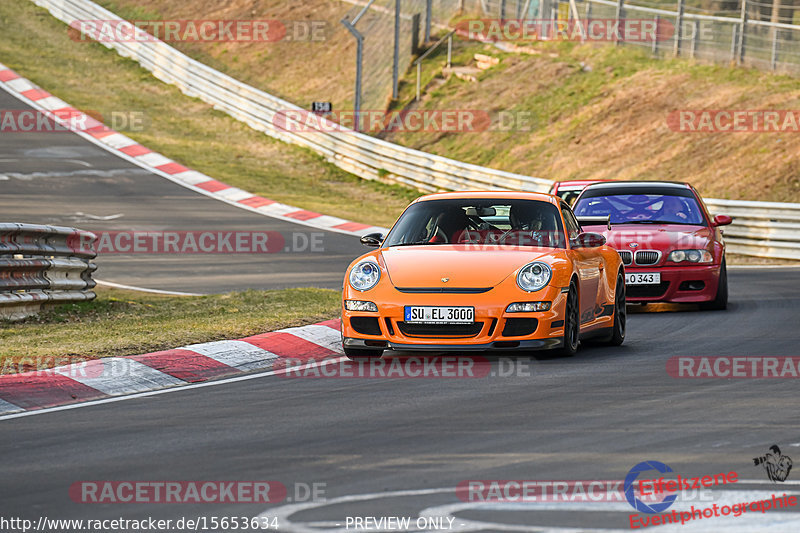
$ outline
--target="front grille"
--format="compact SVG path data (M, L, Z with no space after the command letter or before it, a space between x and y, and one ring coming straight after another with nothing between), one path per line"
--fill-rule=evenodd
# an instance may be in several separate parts
M635 255L635 261L637 265L651 265L656 264L659 260L661 254L657 251L646 251L637 251Z
M357 333L368 335L381 335L381 331L379 325L378 318L374 317L350 317L350 324Z
M484 322L476 322L472 324L421 324L398 321L397 325L400 331L405 335L411 337L440 337L444 336L451 337L473 337L478 335L483 327Z
M493 287L475 288L445 287L395 287L399 292L408 293L437 293L460 294L478 294L485 293L491 290Z
M534 318L507 318L502 334L503 337L511 337L531 335L536 331L538 324L538 320Z
M623 264L626 265L630 265L632 262L633 258L633 254L629 251L624 250L622 251L618 251L619 254Z
M626 297L631 298L658 297L664 294L669 286L669 281L663 281L657 285L626 285Z

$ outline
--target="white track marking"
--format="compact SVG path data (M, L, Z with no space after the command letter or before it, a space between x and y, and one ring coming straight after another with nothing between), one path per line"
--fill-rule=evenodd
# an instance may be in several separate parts
M246 342L238 340L221 341L191 345L182 348L200 354L232 367L246 371L261 369L265 368L265 363L278 359L278 355Z
M167 295L182 296L205 296L205 294L173 291L154 289L145 288L115 283L107 281L95 279L96 283L99 285L122 289L132 290L142 292Z
M277 375L285 374L288 370L280 369L217 380L198 383L146 392L108 398L80 403L22 412L0 416L0 421L77 409L135 399L144 398L194 389L217 386ZM322 363L318 362L291 368L291 371L324 365L337 364L348 359L345 357L335 357Z
M29 80L20 77L4 83L10 88L19 93L35 88L35 87Z
M284 333L288 333L332 351L337 352L341 349L341 344L342 340L340 331L336 329L326 326L316 325L311 325L281 330L279 332Z
M0 414L6 414L15 413L23 410L23 409L15 405L0 399Z
M159 153L151 152L134 158L147 165L152 167L156 167L171 163L175 162L174 161Z
M157 388L162 388L185 384L186 382L163 372L159 371L132 359L124 358L103 358L56 368L55 372L68 377L78 382L111 396L115 396L150 391Z

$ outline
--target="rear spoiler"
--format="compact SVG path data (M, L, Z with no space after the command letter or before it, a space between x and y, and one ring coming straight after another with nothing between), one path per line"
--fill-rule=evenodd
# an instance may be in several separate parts
M578 216L576 217L581 226L603 225L607 226L608 230L611 230L612 228L610 220L610 214L605 216Z

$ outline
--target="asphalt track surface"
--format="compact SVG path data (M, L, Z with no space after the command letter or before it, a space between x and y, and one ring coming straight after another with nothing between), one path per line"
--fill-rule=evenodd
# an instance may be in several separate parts
M627 503L478 505L465 504L454 495L458 482L477 479L570 480L622 480L632 466L643 460L663 461L684 477L737 471L740 479L757 481L762 484L741 483L712 493L714 503L729 497L742 502L799 490L794 471L786 484L768 484L763 469L751 461L777 442L787 456L800 456L800 419L796 379L676 380L665 373L666 360L675 355L797 356L800 318L800 269L755 269L730 272L731 305L726 312L705 312L687 308L670 312L630 314L628 338L622 348L584 347L574 358L520 359L529 372L473 379L294 379L272 376L0 421L0 453L3 463L0 503L1 515L60 518L165 518L280 514L283 531L332 531L349 516L414 516L452 512L457 524L486 523L485 528L453 530L588 531L626 530L631 509ZM274 480L292 488L295 483L324 483L327 502L318 501L290 516L286 501L278 506L247 504L159 504L92 505L72 503L67 489L78 480ZM781 512L659 529L666 531L797 531L800 514ZM495 373L503 360L490 355Z
M273 375L175 390L160 394L0 421L0 516L32 519L124 519L277 515L283 531L342 531L347 516L454 516L454 531L595 531L628 530L628 503L478 504L461 502L454 488L464 480L620 480L641 460L663 461L684 477L735 471L747 482L713 492L712 501L676 502L676 508L731 500L743 502L798 490L796 471L785 484L771 484L751 460L776 442L789 457L800 455L800 418L796 380L680 380L666 375L665 361L677 355L799 356L800 269L751 269L730 271L731 305L727 312L702 312L689 307L670 312L630 314L627 342L620 348L586 347L569 359L522 358L515 361L523 371L501 376L510 359L490 355L493 376L474 379L289 379ZM228 230L308 231L304 228L244 211L195 193L146 172L69 133L4 135L0 144L0 186L0 207L4 220L72 225L88 229L194 230L207 225ZM215 292L231 289L317 285L338 288L345 265L362 250L354 237L326 232L325 253L252 256L116 256L100 258L100 279L161 289ZM325 500L272 504L78 504L69 499L69 486L80 480L141 481L214 480L274 480L290 487L323 483ZM778 512L675 527L661 526L662 531L797 531L800 513ZM23 105L0 90L0 109L20 109ZM87 217L120 214L124 215L107 223Z
M0 133L0 221L71 226L93 231L199 231L228 232L241 231L280 232L292 251L264 254L122 254L100 255L96 278L122 284L163 290L214 293L253 288L260 289L312 286L340 289L344 271L351 260L366 251L356 237L293 224L233 207L180 186L124 160L70 132L41 132L37 133ZM31 109L0 89L0 109ZM105 222L103 217L116 217ZM312 248L312 237L317 244Z

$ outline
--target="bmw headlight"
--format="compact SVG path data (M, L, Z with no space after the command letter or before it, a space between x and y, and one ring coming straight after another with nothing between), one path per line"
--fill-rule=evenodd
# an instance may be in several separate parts
M529 292L534 292L540 290L548 284L551 278L552 272L550 267L546 263L540 262L532 262L522 268L517 275L517 285L523 290Z
M377 263L371 260L365 260L355 265L351 270L349 276L349 281L351 286L358 291L366 291L374 287L378 282L380 278L380 269Z
M668 256L667 260L673 262L679 263L685 261L693 263L709 263L713 262L713 256L708 250L702 249L689 249L687 250L673 250Z

